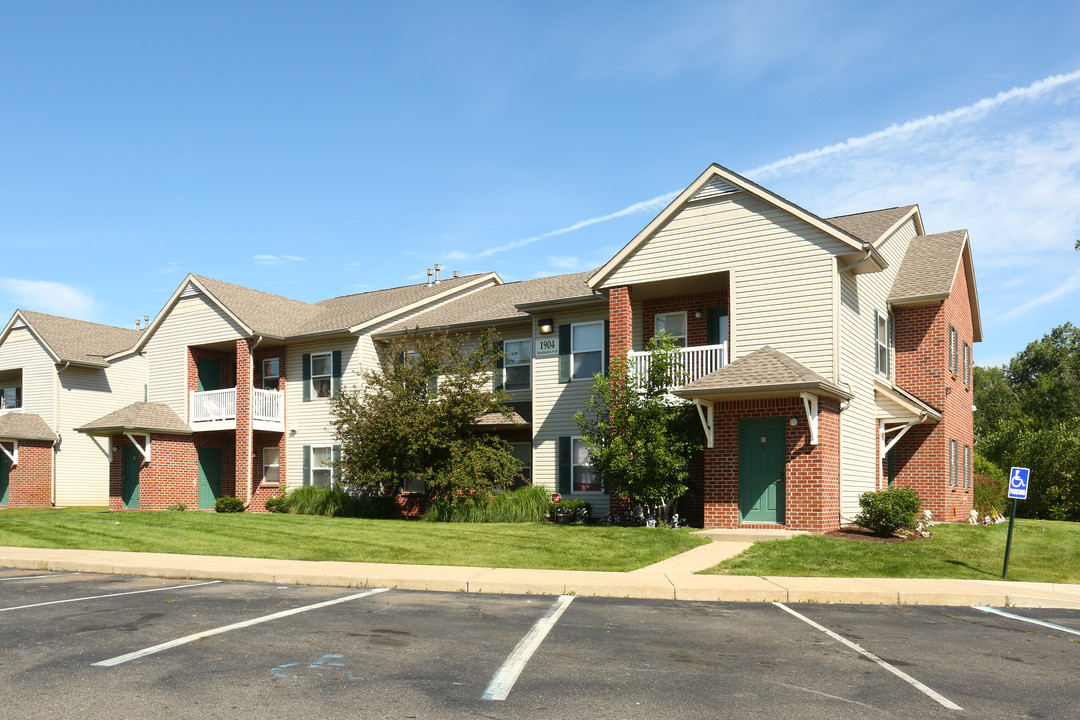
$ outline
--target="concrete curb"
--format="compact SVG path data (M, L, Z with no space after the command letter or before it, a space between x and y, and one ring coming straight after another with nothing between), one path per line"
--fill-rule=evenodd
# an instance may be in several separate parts
M652 567L631 573L379 564L373 563L324 562L170 554L0 547L0 567L42 571L111 574L194 580L214 580L289 585L315 585L345 587L385 587L408 590L535 595L559 595L739 602L806 602L864 604L922 604L964 606L978 605L1080 609L1080 585L971 580L781 577L695 575L690 572L656 572Z

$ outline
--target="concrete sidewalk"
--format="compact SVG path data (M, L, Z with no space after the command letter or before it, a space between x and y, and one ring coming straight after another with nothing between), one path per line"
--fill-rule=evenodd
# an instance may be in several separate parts
M351 587L384 587L415 590L518 594L600 596L709 601L800 602L896 604L972 605L1080 608L1080 585L969 580L779 577L694 575L692 568L721 561L715 558L748 541L734 537L690 551L691 559L677 557L631 573L485 568L280 560L194 555L0 547L0 567L44 571L97 573L200 580L217 580L295 585L321 585Z

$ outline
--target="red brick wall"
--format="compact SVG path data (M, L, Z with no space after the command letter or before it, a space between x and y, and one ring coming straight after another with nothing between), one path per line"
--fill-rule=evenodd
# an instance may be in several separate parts
M234 433L235 445L233 454L235 465L234 483L233 492L227 493L235 496L246 502L249 497L255 464L252 457L253 446L252 423L254 378L253 373L252 351L253 340L245 338L236 340L236 425Z
M702 346L708 344L708 308L728 304L727 289L714 291L646 300L642 303L643 341L647 343L655 334L655 315L670 312L687 312L687 346ZM701 310L701 317L697 318L694 313Z
M971 347L973 338L973 325L968 298L966 272L962 263L954 280L950 297L934 305L896 309L896 384L942 412L943 420L935 425L921 425L913 428L897 443L892 452L896 487L912 487L919 495L925 508L932 512L935 520L950 521L966 521L973 502L973 490L964 486L964 447L974 448L972 404L973 396L970 380L965 384L963 354L964 343ZM956 372L949 370L950 323L959 334ZM957 440L957 486L949 485L950 471L949 439ZM887 460L881 464L887 470Z
M52 470L53 456L52 443L48 441L20 441L18 451L18 465L9 466L8 487L8 500L7 507L46 507L52 505ZM9 451L13 450L14 444L6 441L4 445ZM5 456L3 462L9 462Z
M282 432L254 431L252 443L255 455L251 467L252 499L248 507L249 512L265 512L265 503L267 499L281 495L285 492L286 464L286 435ZM279 390L284 393L286 389L286 351L284 346L256 349L253 373L255 387L262 387L262 365L264 359L277 358L279 366ZM262 485L263 461L263 448L276 445L279 449L280 486ZM287 416L287 406L285 410Z
M614 287L609 290L609 350L608 358L625 357L628 351L632 349L633 341L633 328L630 287Z
M705 449L704 470L704 526L710 528L772 528L771 524L740 523L738 504L738 425L741 418L797 417L799 422L794 427L786 423L785 508L784 528L822 532L839 527L840 504L839 493L839 403L822 397L819 401L818 445L809 445L809 428L803 402L798 397L718 402L715 411L714 447Z
M140 463L139 510L163 510L179 502L185 504L189 510L197 510L199 506L198 487L198 447L216 447L221 449L221 495L235 495L235 470L233 433L229 431L200 432L192 436L168 435L152 435L151 463ZM111 442L116 449L110 468L110 510L123 510L122 489L123 446L131 444L126 436L113 436ZM135 435L136 439L142 442L141 436Z
M196 361L200 359L209 359L218 361L221 366L221 388L228 388L235 387L236 381L236 372L235 359L231 354L198 347L188 347L188 391L198 391L198 373Z

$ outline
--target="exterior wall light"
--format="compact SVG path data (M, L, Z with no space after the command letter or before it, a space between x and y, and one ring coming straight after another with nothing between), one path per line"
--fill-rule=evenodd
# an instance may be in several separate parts
M552 333L554 329L553 319L549 318L543 318L538 321L538 326L540 334L548 335Z
M798 420L797 416L793 415L792 415L789 420L789 424L793 427L797 426L798 424Z

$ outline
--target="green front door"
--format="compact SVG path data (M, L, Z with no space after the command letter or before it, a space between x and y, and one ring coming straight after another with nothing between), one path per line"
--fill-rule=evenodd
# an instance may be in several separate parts
M6 455L0 453L0 505L7 505L9 502L9 478L10 462Z
M125 445L123 449L122 462L122 499L124 508L135 509L139 508L139 475L142 457L138 449L131 445Z
M211 359L196 359L197 375L197 390L200 392L221 389L221 362Z
M217 500L221 495L221 449L206 447L198 449L199 509L213 509Z
M738 462L739 506L740 520L746 522L784 523L784 478L786 453L785 440L785 418L750 419L739 420L739 447Z

